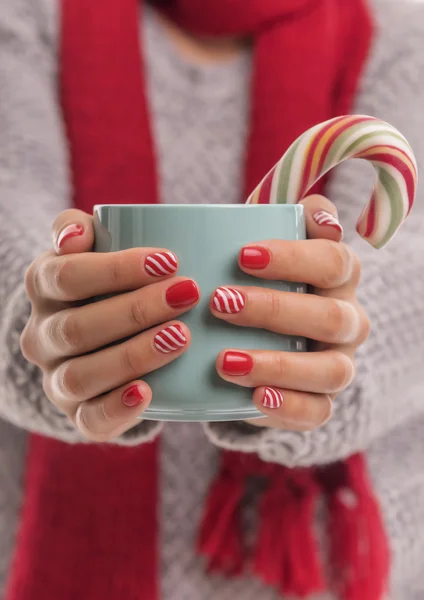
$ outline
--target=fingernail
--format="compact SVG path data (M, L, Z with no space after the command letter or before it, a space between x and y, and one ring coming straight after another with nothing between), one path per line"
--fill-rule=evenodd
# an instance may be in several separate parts
M173 308L182 308L190 305L198 301L199 297L199 291L196 284L191 280L184 280L170 287L166 293L166 302Z
M283 396L280 391L273 388L268 387L265 388L263 397L262 401L262 405L266 408L275 409L280 408L283 402Z
M175 254L171 252L158 252L147 256L145 259L144 266L145 270L151 275L155 277L161 277L173 274L177 271L178 267L177 259Z
M56 241L56 246L59 250L63 246L65 242L69 240L70 238L82 235L84 232L84 226L77 224L71 224L64 228L59 234Z
M245 268L254 270L258 270L266 268L269 264L271 259L271 254L268 249L257 246L247 246L242 249L240 256L240 262L241 266Z
M333 215L326 211L319 211L312 215L313 220L320 226L327 226L335 228L338 231L343 235L343 228L339 221Z
M133 407L141 403L144 399L142 394L138 385L133 385L125 390L122 395L121 399L122 399L123 404L129 407Z
M254 362L251 356L245 353L239 352L229 351L225 353L223 363L223 370L226 375L233 376L243 376L247 375L253 370Z
M213 297L213 303L214 307L218 312L232 314L240 312L245 305L245 300L243 295L239 291L232 288L224 287L220 287L215 290Z
M165 354L176 351L185 346L187 341L182 329L179 325L172 325L160 331L154 338L154 345L157 350Z

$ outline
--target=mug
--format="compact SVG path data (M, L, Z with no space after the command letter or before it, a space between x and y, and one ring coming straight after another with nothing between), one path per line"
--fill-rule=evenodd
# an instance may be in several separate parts
M175 253L179 261L178 274L193 279L199 286L201 298L197 306L178 318L189 327L192 337L191 346L185 354L169 364L143 377L151 387L153 394L151 403L143 414L143 419L166 421L227 421L263 417L263 413L257 410L252 401L253 389L238 386L221 379L216 371L216 357L220 351L227 348L276 350L297 352L306 350L306 338L282 335L262 330L232 325L215 318L209 309L210 297L218 286L258 286L299 293L306 293L306 285L301 282L268 281L256 278L242 272L238 266L238 254L244 245L271 239L296 240L306 239L303 205L276 204L264 205L124 205L98 205L94 206L95 252L109 252L138 247L164 248Z

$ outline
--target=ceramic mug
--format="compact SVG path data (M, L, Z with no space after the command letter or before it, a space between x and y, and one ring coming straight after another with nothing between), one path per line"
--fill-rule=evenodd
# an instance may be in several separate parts
M262 417L252 402L253 390L223 381L216 373L216 355L225 348L294 351L306 351L306 338L286 336L252 328L238 327L219 320L212 315L209 308L210 297L218 286L259 286L300 293L306 293L306 284L262 280L243 273L238 266L238 254L244 245L271 239L300 240L306 237L303 205L275 204L270 205L98 205L94 207L95 252L117 251L135 247L165 248L174 252L179 260L178 274L196 280L201 293L201 300L197 306L178 318L188 326L192 335L192 342L188 351L175 361L143 377L152 388L153 396L151 403L143 415L143 419L167 421L226 421Z

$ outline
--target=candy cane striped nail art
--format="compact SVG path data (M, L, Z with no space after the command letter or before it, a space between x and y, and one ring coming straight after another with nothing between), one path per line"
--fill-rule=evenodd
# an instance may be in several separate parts
M185 346L187 340L183 332L182 328L178 325L172 325L160 331L154 338L154 345L157 350L165 354L170 353L176 351Z
M266 387L264 393L262 403L265 408L269 408L273 409L280 408L283 402L283 397L282 393L278 390L272 388Z
M223 313L232 314L237 313L241 311L245 305L245 300L243 295L239 291L232 288L224 287L220 287L216 289L213 298L213 304L215 309L219 312Z
M313 219L318 225L323 226L328 226L332 227L336 229L341 233L343 233L343 229L341 225L337 219L327 211L320 211L312 215Z
M177 271L178 267L177 259L174 253L170 252L158 252L147 256L144 263L145 269L149 274L155 277L161 277L175 273Z

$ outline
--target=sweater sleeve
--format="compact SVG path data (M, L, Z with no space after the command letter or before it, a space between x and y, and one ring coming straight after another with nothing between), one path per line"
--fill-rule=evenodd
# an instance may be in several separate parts
M30 306L26 296L23 281L25 271L32 260L51 246L51 225L58 213L67 208L70 196L67 147L57 94L56 50L53 32L57 30L57 15L51 8L44 10L41 0L0 0L0 255L0 416L24 429L71 442L83 441L67 417L52 405L44 395L40 370L26 361L20 352L20 335L30 314ZM155 422L143 422L115 441L122 444L134 444L154 436L159 426Z
M424 373L424 312L423 308L424 284L424 186L420 183L414 210L394 240L384 249L376 251L357 236L354 230L354 223L369 196L372 182L370 166L361 161L350 161L335 171L327 195L337 204L341 221L346 227L345 239L359 256L363 273L358 296L371 321L372 331L368 342L358 349L356 358L357 376L349 388L336 398L332 420L314 432L302 433L260 428L242 423L206 424L206 433L215 444L225 448L258 453L262 459L290 466L305 466L328 463L367 449L370 445L409 420L424 415ZM407 2L392 3L382 0L375 4L378 29L378 37L354 112L372 115L392 123L408 138L417 156L419 171L424 171L424 112L422 108L424 93L424 5Z

